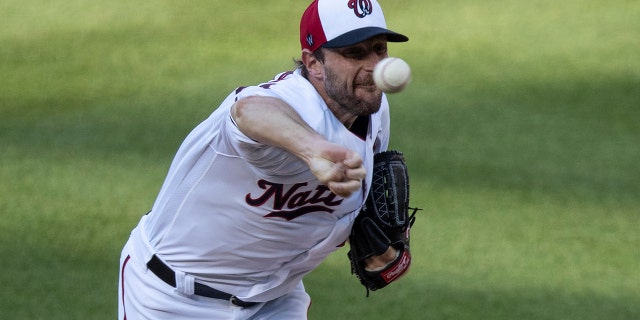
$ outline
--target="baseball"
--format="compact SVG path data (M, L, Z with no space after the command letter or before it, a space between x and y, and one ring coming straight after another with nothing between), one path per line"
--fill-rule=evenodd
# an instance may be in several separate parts
M386 93L396 93L402 91L411 80L411 70L408 64L402 59L394 57L387 57L380 61L374 68L373 76L376 86Z

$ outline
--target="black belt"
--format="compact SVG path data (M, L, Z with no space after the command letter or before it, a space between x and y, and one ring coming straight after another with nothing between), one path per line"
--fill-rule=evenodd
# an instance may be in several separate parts
M215 289L201 283L195 282L194 285L194 294L197 295L212 298L226 300L237 306L244 307L250 307L258 303L256 302L246 302L241 300L235 296ZM152 271L156 276L172 287L176 287L175 272L155 255L154 255L147 264L148 269Z

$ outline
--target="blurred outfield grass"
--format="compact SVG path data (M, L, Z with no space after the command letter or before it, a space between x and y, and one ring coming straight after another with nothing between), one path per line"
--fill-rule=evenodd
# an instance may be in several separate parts
M382 1L389 26L411 37L409 44L390 44L390 54L404 58L413 66L413 82L405 92L391 96L393 133L391 147L406 152L411 172L413 204L424 208L413 230L414 265L411 273L399 282L368 297L350 273L343 249L335 254L305 280L313 301L310 319L640 319L640 125L640 4L636 1L451 1ZM179 142L236 86L261 82L290 67L299 53L297 35L298 19L308 1L250 1L234 2L208 1L132 3L125 1L30 1L0 0L0 275L0 319L113 319L116 315L118 256L129 232L152 203Z

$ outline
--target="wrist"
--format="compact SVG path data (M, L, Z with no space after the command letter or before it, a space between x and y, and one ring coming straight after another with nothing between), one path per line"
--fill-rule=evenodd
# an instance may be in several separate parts
M396 250L396 249L390 246L382 255L377 256L373 256L365 260L366 263L365 270L370 272L374 272L378 271L383 270L397 260L397 259L400 254L400 250Z

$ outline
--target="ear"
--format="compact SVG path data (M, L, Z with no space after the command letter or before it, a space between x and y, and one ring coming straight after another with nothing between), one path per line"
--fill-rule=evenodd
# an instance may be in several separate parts
M302 62L305 66L308 72L308 77L320 80L324 78L324 68L323 63L316 58L311 50L305 48L302 52ZM322 50L321 48L317 50Z

